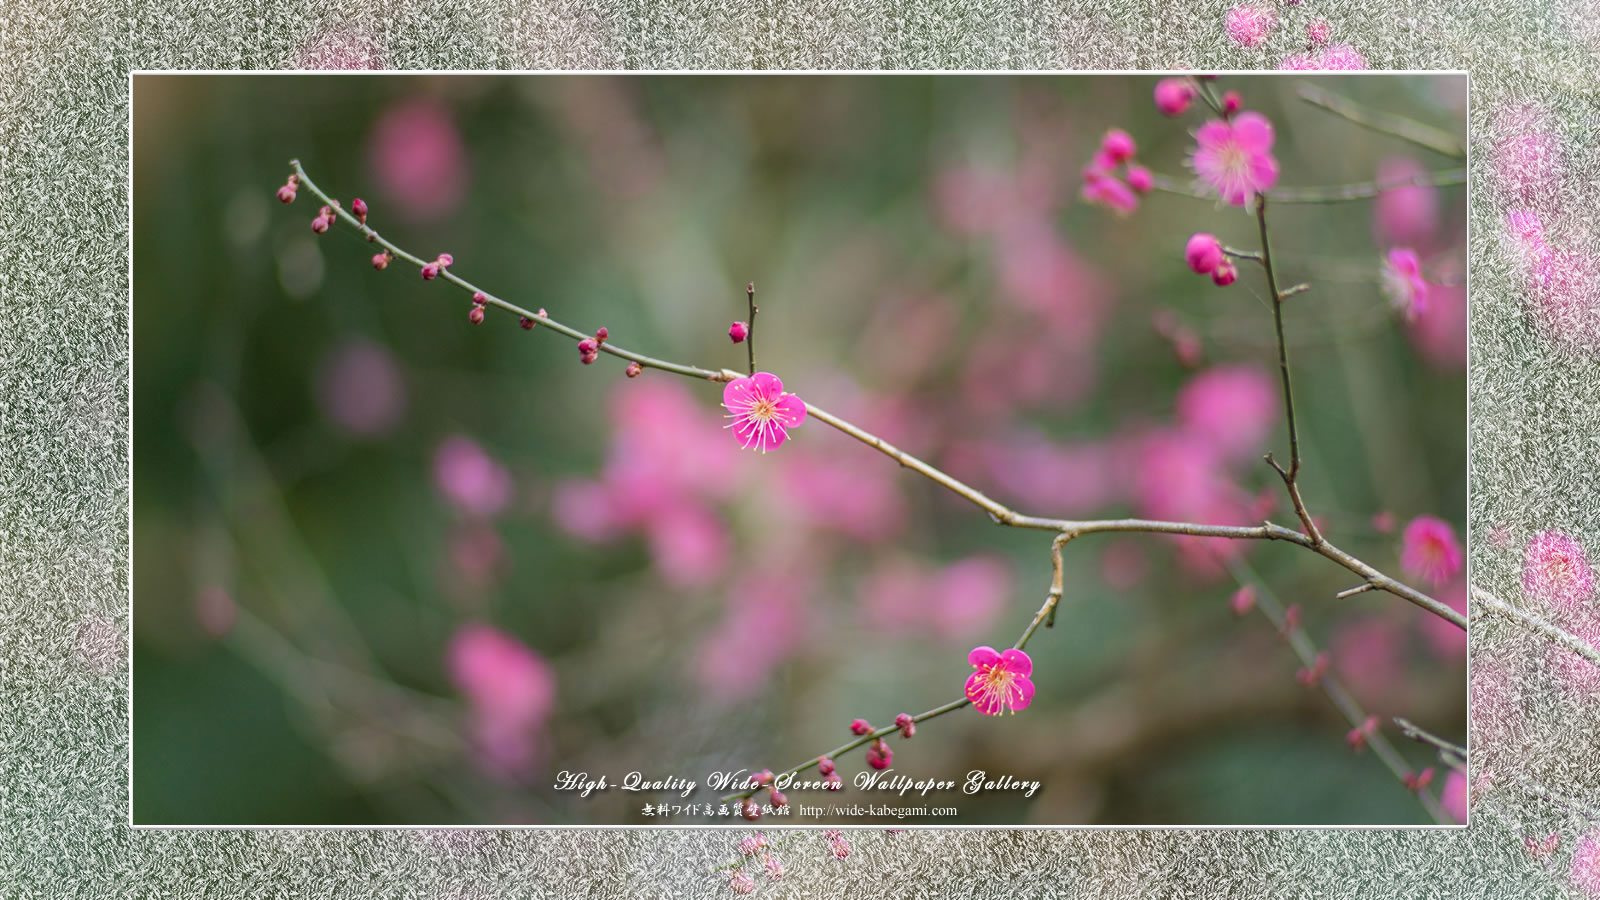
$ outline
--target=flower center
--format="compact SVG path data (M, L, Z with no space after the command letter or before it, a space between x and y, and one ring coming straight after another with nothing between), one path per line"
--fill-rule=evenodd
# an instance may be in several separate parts
M983 696L992 703L998 703L1009 708L1012 704L1012 695L1015 689L1014 684L1016 677L1013 672L999 667L990 667L983 672Z
M1228 143L1221 152L1222 169L1231 173L1242 173L1246 171L1248 160L1247 154L1235 143Z
M751 417L764 421L770 420L775 417L777 405L776 401L768 399L763 399L756 401L750 412Z

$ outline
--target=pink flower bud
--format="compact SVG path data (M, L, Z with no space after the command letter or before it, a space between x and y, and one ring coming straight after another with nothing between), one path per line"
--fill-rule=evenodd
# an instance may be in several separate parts
M841 836L836 836L830 839L830 849L834 856L839 859L844 859L848 857L851 851L850 844Z
M1248 584L1239 588L1230 598L1230 606L1235 615L1244 616L1255 606L1255 591L1253 586Z
M903 738L910 738L914 735L915 729L915 723L913 718L910 714L902 713L896 716L895 723L900 730Z
M875 769L882 770L887 768L892 764L893 754L889 746L883 740L879 739L869 745L866 755L867 764Z
M774 787L769 790L771 805L776 808L781 808L787 804L787 796Z
M1229 286L1237 279L1237 270L1231 261L1224 259L1211 273L1213 282L1218 286Z
M368 207L362 199L358 197L352 200L351 211L363 225L367 222Z
M421 271L421 276L423 280L434 280L438 275L440 271L440 266L436 263L429 263L422 266Z
M835 771L836 767L833 761L826 757L820 757L818 763L818 772L824 776L831 774Z
M597 352L599 346L597 341L592 338L584 338L578 342L577 347L581 355Z
M1242 98L1238 92L1230 90L1224 93L1222 100L1222 106L1224 115L1230 117L1242 107Z
M484 309L479 306L473 306L469 312L469 322L472 324L481 324L484 320L485 316Z
M594 363L598 358L598 352L589 352L580 355L580 360L583 364L588 365Z
M334 217L334 213L332 207L325 205L319 208L318 216L327 218L331 221Z
M626 377L632 378L637 377L642 371L642 365L636 361L630 361L625 370Z
M773 855L768 855L765 860L764 866L769 877L775 880L780 880L784 874L784 869L781 862L777 856Z
M603 343L609 336L609 329L603 326L596 330L595 337L597 343Z
M529 317L524 316L519 319L520 326L525 330L531 330L535 325L535 321Z
M544 308L540 308L536 315L540 318L548 318L548 314Z
M754 773L751 777L752 783L756 786L763 786L771 784L774 779L774 774L768 769L764 769Z
M875 730L865 719L857 718L850 723L850 729L852 733L859 736L869 734Z
M1309 43L1313 47L1319 47L1324 45L1330 40L1330 25L1325 21L1316 21L1308 24L1307 31Z
M482 291L477 291L472 294L471 299L475 305L482 306L486 304L487 300L487 296Z
M281 202L286 204L291 203L296 199L297 192L294 186L287 184L280 187L277 192L277 197Z
M1130 165L1127 170L1126 175L1127 184L1136 192L1142 194L1148 193L1153 188L1153 176L1147 168L1136 165Z
M1347 743L1353 752L1359 752L1364 749L1367 743L1367 735L1360 727L1350 729L1346 736Z
M729 336L734 343L739 343L744 341L748 335L748 327L746 323L742 321L734 321L731 325L728 331Z
M834 791L840 790L842 786L842 777L836 772L830 772L824 776L823 781L826 789Z
M436 261L440 267L445 268L453 265L453 256L448 253L440 253Z
M744 895L752 893L756 886L753 878L750 874L741 870L734 873L729 880L729 887L735 894Z
M1178 116L1185 112L1194 98L1194 90L1191 84L1183 77L1161 79L1157 84L1154 93L1154 100L1158 111L1167 116Z
M312 220L311 229L316 233L321 234L328 231L331 223L329 218L323 216L319 216Z
M1208 233L1196 233L1188 240L1185 251L1185 261L1193 272L1200 274L1212 273L1225 259L1221 245L1215 237Z
M1112 129L1105 134L1100 147L1112 163L1120 163L1132 159L1136 151L1136 146L1132 137L1125 131L1118 129Z
M377 254L372 257L371 263L374 269L380 271L385 270L391 260L390 255L386 249L384 252Z
M1298 628L1301 618L1301 610L1298 604L1292 604L1285 609L1283 620L1282 633L1287 634Z
M763 836L758 834L753 836L747 837L741 840L738 846L739 852L745 856L750 856L754 855L765 846L765 841Z
M300 180L297 173L290 173L287 177L286 185L297 188Z

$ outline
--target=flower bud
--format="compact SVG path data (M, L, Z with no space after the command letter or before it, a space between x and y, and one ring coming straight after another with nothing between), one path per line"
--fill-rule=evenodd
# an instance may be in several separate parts
M1237 112L1242 106L1242 99L1240 94L1236 91L1231 90L1224 93L1222 100L1222 107L1224 116L1230 117Z
M1220 242L1210 233L1196 233L1188 240L1185 250L1185 261L1192 271L1198 274L1212 273L1225 259Z
M1153 188L1153 176L1147 168L1136 165L1130 165L1127 170L1126 177L1127 185L1140 194L1148 193Z
M1308 41L1312 47L1320 47L1328 43L1330 36L1330 27L1327 22L1319 20L1308 24L1307 29Z
M833 761L826 757L820 757L818 763L818 772L824 776L831 774L835 771L835 765Z
M1137 148L1133 139L1125 130L1113 129L1106 133L1102 141L1101 149L1113 164L1129 161L1134 155Z
M744 341L748 335L748 327L746 323L742 321L736 321L731 324L728 333L733 343L739 343Z
M1182 77L1163 79L1157 83L1154 93L1155 106L1163 114L1169 116L1178 116L1185 112L1194 98L1194 90L1191 84Z
M368 207L362 199L358 197L352 200L351 211L363 225L367 222Z
M320 215L311 221L311 228L314 232L319 234L326 233L329 229L331 222L329 218Z
M482 291L475 291L471 297L473 304L480 306L486 305L487 297Z
M1218 286L1229 286L1237 279L1237 271L1232 262L1225 259L1211 272L1213 282Z
M453 265L453 256L448 253L440 253L436 261L440 267L445 268Z
M775 880L780 880L784 874L784 869L782 863L776 855L768 855L764 862L764 866L769 877Z
M770 769L764 769L754 773L751 777L752 783L756 786L765 786L771 784L774 780L774 775Z
M520 326L525 330L531 330L535 325L534 319L524 316L519 319Z
M609 336L609 329L603 326L596 330L595 337L597 343L604 343Z
M781 808L787 804L787 796L774 787L769 790L771 805L776 808Z
M857 718L850 723L850 729L852 733L859 736L868 734L874 731L873 727L865 719Z
M580 360L583 364L587 365L591 364L597 360L598 356L598 352L589 352L580 354Z
M296 188L291 185L287 184L280 187L277 192L277 197L281 202L286 204L291 203L296 199L297 193Z
M484 321L485 315L483 307L477 306L473 306L469 312L469 322L475 325L480 324Z
M636 361L630 361L628 365L625 369L626 376L630 378L636 378L642 371L642 365Z
M831 772L824 776L823 781L826 789L834 791L840 790L842 786L842 777L836 772Z
M392 258L386 249L384 252L377 254L372 257L371 264L375 270L382 271L386 269Z
M440 266L436 263L427 263L421 267L421 276L423 280L434 280L438 275L440 271Z
M752 798L746 798L743 802L741 809L741 815L748 820L754 821L760 817L762 813L760 805Z
M734 873L729 880L729 887L735 894L744 895L752 893L756 886L753 878L750 874L741 870Z
M892 764L893 753L889 746L879 738L869 745L866 756L867 763L874 769L882 770L887 768Z
M900 730L903 738L910 738L914 735L915 729L915 722L912 716L906 713L902 713L896 716L895 723Z
M584 338L578 342L577 348L581 355L598 352L598 342L591 338Z

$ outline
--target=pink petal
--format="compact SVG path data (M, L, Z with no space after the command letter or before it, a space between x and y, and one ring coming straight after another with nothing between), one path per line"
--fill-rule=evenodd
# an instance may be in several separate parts
M737 412L750 408L757 400L756 391L753 379L746 377L741 377L729 382L725 387L724 391L723 404L731 411Z
M747 449L755 448L762 449L761 444L762 434L757 422L753 417L745 416L735 420L733 428L735 436L739 441L742 448Z
M969 663L975 667L982 668L992 667L998 664L1002 659L1001 655L990 646L985 645L973 649L969 654Z
M1001 705L998 698L985 692L982 672L975 672L966 680L965 695L979 712L985 715L997 715L1001 709Z
M1035 687L1032 681L1025 677L1020 677L1014 687L1015 692L1010 703L1010 708L1015 711L1025 710L1030 704L1035 694Z
M1257 192L1265 192L1275 185L1279 171L1278 164L1273 156L1266 154L1252 156L1249 163L1251 180Z
M1002 665L1009 671L1019 676L1025 677L1031 674L1032 668L1031 658L1023 651L1018 649L1007 649L1000 654Z
M1198 145L1205 150L1218 150L1228 142L1233 134L1229 124L1221 120L1210 120L1201 126L1195 133Z
M785 394L778 399L774 405L775 419L786 428L794 428L802 424L805 419L807 410L806 404L793 394Z
M1270 150L1275 140L1272 124L1265 116L1255 112L1242 112L1235 117L1232 124L1232 134L1234 139L1242 149L1252 153L1264 153Z
M762 372L756 372L750 379L754 391L761 399L770 400L777 400L783 393L783 383L779 377L770 373Z

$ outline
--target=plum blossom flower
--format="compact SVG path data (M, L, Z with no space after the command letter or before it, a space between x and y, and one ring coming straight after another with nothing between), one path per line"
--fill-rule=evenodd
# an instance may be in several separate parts
M1036 690L1029 677L1032 670L1031 658L1021 649L1008 649L1000 653L988 646L980 646L971 651L968 662L978 670L968 678L965 688L965 695L983 715L998 715L1004 708L1013 712L1028 708Z
M1389 251L1383 271L1384 291L1393 306L1403 314L1408 321L1414 321L1428 310L1429 287L1421 273L1420 263L1415 252L1408 248L1396 248Z
M490 769L515 774L523 772L534 760L534 734L541 728L554 707L556 689L554 673L549 664L515 638L486 624L469 624L461 628L452 639L446 653L446 665L453 683L472 707L474 735Z
M1279 171L1278 163L1271 153L1275 138L1273 127L1265 116L1252 111L1238 114L1230 121L1214 119L1207 122L1196 131L1197 144L1189 161L1197 175L1219 194L1222 201L1233 206L1245 206L1252 202L1256 194L1269 190L1276 182Z
M1455 821L1461 824L1466 824L1468 819L1468 784L1466 776L1461 772L1453 770L1448 775L1441 791L1440 804L1443 811Z
M1191 83L1186 78L1164 78L1158 82L1154 90L1154 102L1159 111L1165 116L1177 116L1186 111L1194 98L1195 92Z
M1594 576L1584 548L1576 539L1558 531L1540 531L1533 536L1525 551L1522 585L1527 594L1564 613L1576 612L1588 604L1594 593Z
M1438 189L1430 185L1401 184L1425 174L1426 170L1414 157L1398 156L1386 159L1379 164L1376 175L1378 184L1396 184L1401 185L1384 190L1373 203L1374 230L1381 242L1400 244L1428 243L1438 226Z
M1227 460L1240 461L1258 454L1264 441L1277 419L1280 407L1272 377L1259 368L1246 363L1213 367L1196 375L1181 388L1176 399L1176 417L1187 433L1210 444Z
M734 379L725 386L723 404L733 422L729 424L743 449L759 449L763 453L782 445L789 437L788 430L802 424L806 416L806 405L797 396L783 392L782 380L770 373L759 372L751 376Z
M436 452L434 460L434 476L438 490L465 512L476 516L492 517L505 508L511 499L513 484L510 474L476 442L464 436L456 435L446 440Z
M1263 6L1242 4L1230 8L1225 15L1225 29L1228 37L1241 46L1251 48L1261 46L1277 22L1277 16L1273 11Z
M1436 587L1442 585L1460 571L1463 555L1450 524L1434 516L1423 515L1415 518L1407 525L1402 537L1402 565L1406 571Z
M1589 897L1600 897L1600 831L1593 831L1579 840L1573 851L1570 874L1573 883Z

